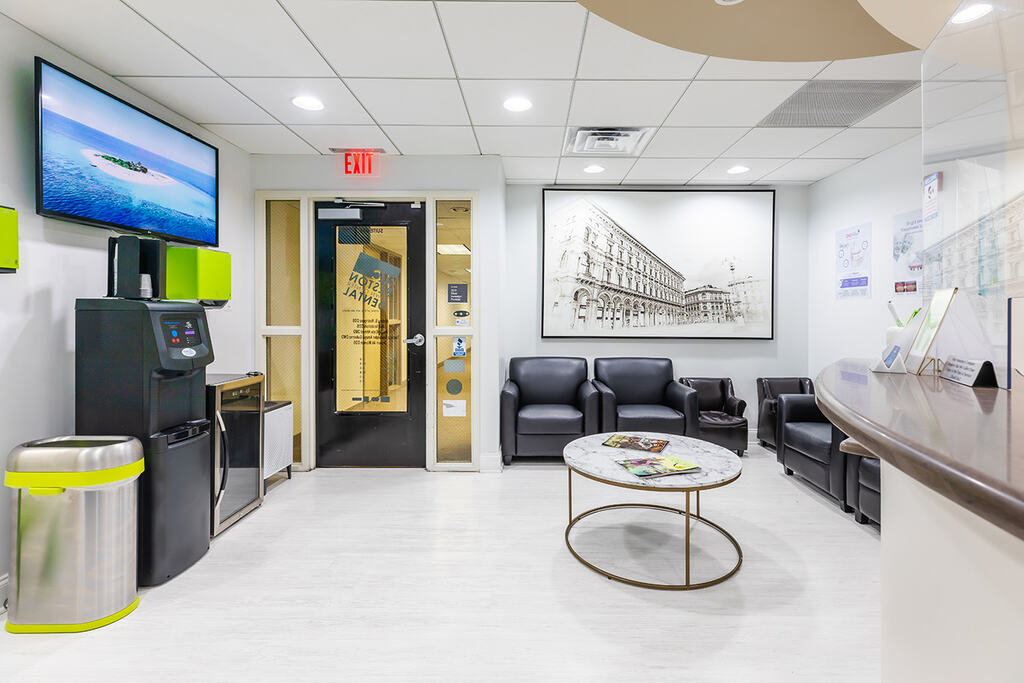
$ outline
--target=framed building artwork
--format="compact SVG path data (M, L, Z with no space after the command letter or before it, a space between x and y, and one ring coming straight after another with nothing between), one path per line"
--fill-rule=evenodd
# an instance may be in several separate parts
M542 337L772 339L774 330L774 190L694 190L564 189L543 189Z

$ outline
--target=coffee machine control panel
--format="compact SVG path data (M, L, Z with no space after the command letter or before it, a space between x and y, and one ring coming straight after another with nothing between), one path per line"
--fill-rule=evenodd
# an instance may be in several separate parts
M202 336L197 318L193 317L171 318L166 316L162 321L165 342L170 349L177 348L194 347L203 344Z
M205 320L200 316L194 314L182 312L182 313L160 315L158 319L159 328L162 344L168 359L172 361L200 361L210 355L210 346L206 334ZM174 364L166 367L175 368ZM206 360L203 365L210 361Z

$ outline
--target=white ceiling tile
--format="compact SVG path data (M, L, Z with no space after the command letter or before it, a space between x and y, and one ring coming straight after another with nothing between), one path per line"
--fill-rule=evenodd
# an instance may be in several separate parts
M506 178L509 182L522 181L531 181L549 183L554 182L559 159L556 158L519 157L503 156L502 161Z
M386 126L384 130L403 155L454 155L479 154L472 128L468 126Z
M331 153L330 148L344 148L383 149L388 153L398 153L397 149L380 129L374 125L297 125L291 126L294 132L325 154Z
M461 87L473 124L481 125L564 125L568 113L573 82L569 80L528 81L518 80L461 80ZM522 112L510 112L504 108L503 102L510 97L526 97L534 104L529 110Z
M1005 100L1007 88L1005 82L974 81L976 82L929 82L924 85L923 101L924 126L930 127L938 123L960 116L994 100Z
M206 124L206 128L235 145L253 154L315 154L318 152L283 125L238 125Z
M631 158L602 158L580 157L563 157L560 161L557 177L557 182L562 183L571 182L612 184L620 182L633 164L635 160ZM604 171L600 173L586 173L583 169L591 165L598 165L604 167Z
M918 87L855 124L855 127L896 127L921 128L921 88Z
M454 74L442 32L432 3L419 1L390 1L282 0L288 11L338 73L345 77L401 77L452 78ZM338 27L357 27L353 31Z
M741 158L737 159L719 159L712 162L693 178L694 181L736 184L748 184L785 164L790 159L782 158ZM745 166L751 170L737 174L729 174L727 170L736 166Z
M709 128L705 127L683 128L662 127L655 135L644 151L643 157L717 157L743 136L750 129L745 127L725 128Z
M574 2L438 2L438 8L447 40L459 78L490 78L513 79L548 78L574 78L586 11Z
M704 168L713 159L648 159L640 158L625 178L624 183L685 183Z
M565 136L565 128L560 126L510 127L497 127L477 126L475 130L481 153L528 157L549 156L560 156Z
M279 121L286 124L372 124L372 120L339 78L231 78L229 82L270 113ZM314 96L324 102L324 109L319 111L306 111L295 106L290 102L294 97L303 95Z
M273 118L228 83L219 78L152 77L123 77L123 82L196 123L234 123L241 124L262 123L274 123Z
M148 22L118 0L49 0L45 2L28 2L24 0L0 0L0 12L109 74L122 75L179 76L213 76L212 72ZM112 39L112 31L116 26L116 40Z
M749 132L723 154L730 159L745 157L760 158L796 158L842 130L841 128L755 128Z
M619 27L591 13L587 21L586 31L577 77L589 79L664 79L691 80L705 60L705 56L672 48L642 37Z
M693 81L664 124L670 126L754 126L803 85L803 81Z
M656 126L662 123L685 88L687 82L671 81L578 81L574 89L569 118L569 125L624 126Z
M805 153L804 156L810 158L865 158L871 156L908 139L918 134L918 130L909 128L851 128L841 132Z
M726 80L752 80L765 79L788 80L807 80L812 78L830 63L826 62L768 62L730 59L711 56L701 69L696 78L703 80L711 79Z
M929 80L942 81L967 81L986 80L1001 81L1006 79L1006 73L1001 69L994 69L981 66L975 66L961 63L957 63L948 68L943 70Z
M366 107L377 122L381 124L406 125L468 125L469 121L458 84L455 80L403 79L346 79L345 81L362 104Z
M922 54L919 50L901 53L863 58L840 60L836 60L818 74L815 79L882 80L921 80L921 72Z
M309 77L334 75L330 68L278 3L274 0L179 0L125 0L129 5L222 76L296 76ZM345 35L340 28L339 37Z
M859 161L859 159L795 159L761 178L762 182L799 182L804 183L815 182L833 174Z

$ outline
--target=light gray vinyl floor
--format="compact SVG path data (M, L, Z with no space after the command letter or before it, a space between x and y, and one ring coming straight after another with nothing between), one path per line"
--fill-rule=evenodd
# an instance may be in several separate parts
M745 552L741 570L718 586L691 592L654 591L614 582L584 567L568 553L563 536L567 518L566 469L558 463L517 463L500 474L445 474L408 470L323 470L299 475L269 492L265 505L217 539L204 560L164 586L144 591L139 608L122 621L95 631L74 635L0 635L0 680L9 681L476 681L877 681L879 676L879 541L877 528L863 527L797 478L784 476L772 453L756 447L744 458L744 474L736 483L703 494L701 512L733 533ZM579 552L611 570L647 580L674 581L682 578L683 523L678 516L646 510L616 510L586 518L572 533ZM683 495L620 490L574 477L574 511L625 500L681 505ZM735 560L730 546L701 524L692 530L694 580L709 577Z

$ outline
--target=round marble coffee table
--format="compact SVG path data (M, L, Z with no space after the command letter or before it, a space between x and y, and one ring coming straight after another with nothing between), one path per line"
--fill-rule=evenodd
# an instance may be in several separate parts
M723 528L700 515L700 492L724 486L738 479L742 470L740 458L732 451L705 441L677 435L641 432L614 432L620 434L666 440L670 443L661 454L603 446L611 433L591 435L573 441L564 448L564 459L568 469L569 522L565 530L565 542L573 556L583 564L608 578L641 587L675 590L691 590L715 585L729 578L738 571L742 562L742 551L736 539ZM622 508L641 508L658 510L684 516L686 524L684 549L685 582L681 584L648 583L613 574L584 559L574 548L570 539L571 530L582 519L604 511ZM624 503L601 506L572 516L572 477L573 473L601 483L629 489L685 493L685 505L683 509L659 505ZM691 521L702 523L724 536L736 549L737 561L729 571L711 580L696 582L690 581L690 535ZM632 474L615 461L634 457L639 458L651 455L671 455L699 465L700 472L642 479ZM696 509L691 513L691 494L695 494Z

